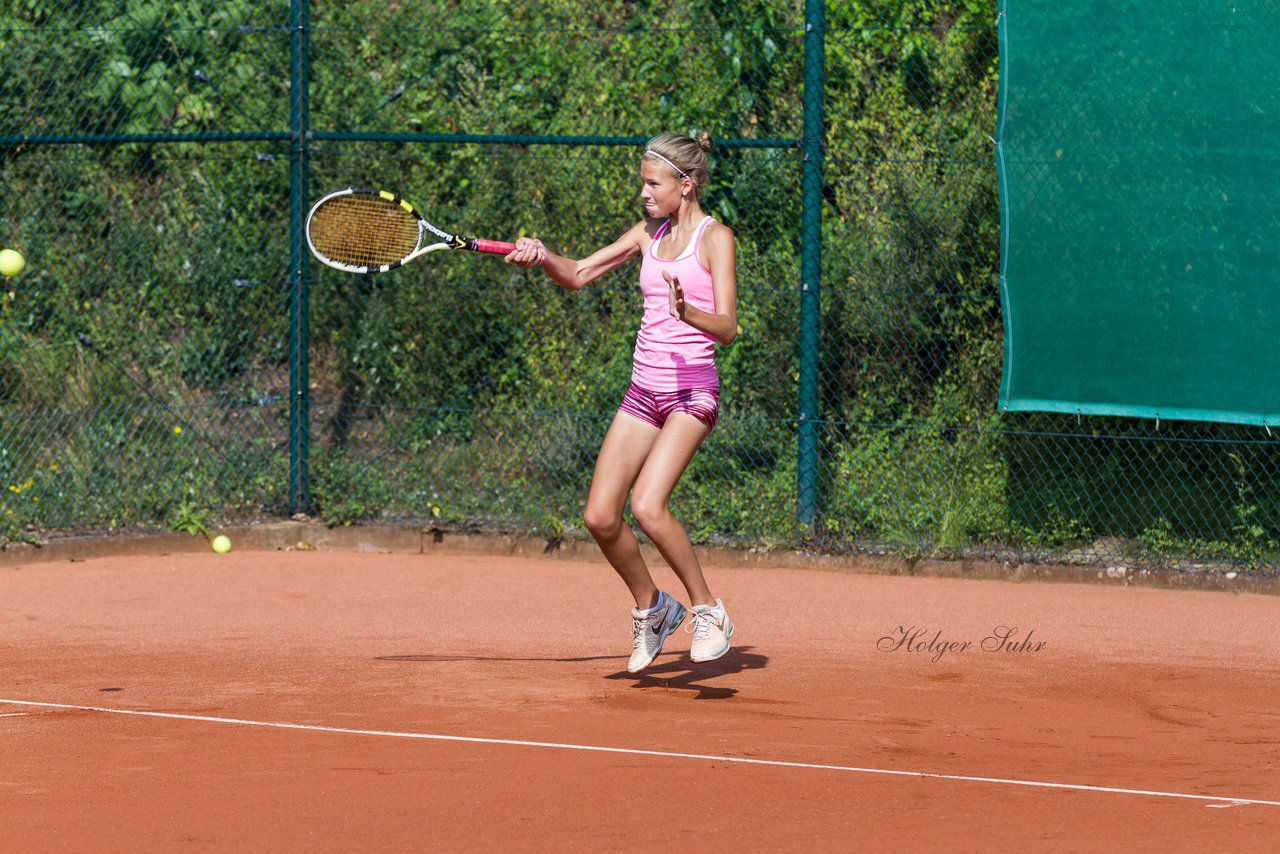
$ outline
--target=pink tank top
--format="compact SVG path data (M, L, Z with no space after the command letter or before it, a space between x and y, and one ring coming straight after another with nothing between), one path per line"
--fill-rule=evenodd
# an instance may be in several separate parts
M632 382L648 391L667 392L699 387L718 389L719 385L714 360L714 340L692 326L669 314L669 287L663 275L666 271L679 280L687 303L708 312L715 312L711 272L697 258L701 237L714 219L708 215L699 225L688 247L676 259L666 260L655 256L658 245L670 222L662 223L643 256L640 273L640 284L644 299L644 315L637 337L634 353Z

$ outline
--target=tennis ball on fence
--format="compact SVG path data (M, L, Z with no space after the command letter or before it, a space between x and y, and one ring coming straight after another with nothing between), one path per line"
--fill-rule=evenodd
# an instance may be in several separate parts
M21 254L14 250L10 249L0 250L0 275L7 277L12 277L17 275L22 271L25 266L25 260Z
M232 545L230 538L225 535L217 535L212 541L211 545L214 552L220 554L224 554L231 551Z

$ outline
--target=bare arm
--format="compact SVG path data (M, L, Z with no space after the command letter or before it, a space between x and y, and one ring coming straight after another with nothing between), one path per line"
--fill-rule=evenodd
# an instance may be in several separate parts
M712 277L715 311L708 312L687 303L678 280L667 273L663 274L670 287L670 308L671 314L703 332L717 342L727 346L735 340L738 330L736 311L736 250L732 229L717 223L709 228L704 236L705 258Z
M541 259L541 266L550 278L566 290L577 290L640 254L642 247L648 239L645 231L646 223L642 220L609 245L580 260L576 260L549 252ZM541 243L521 237L517 242L517 249L506 257L507 262L526 268L538 265Z

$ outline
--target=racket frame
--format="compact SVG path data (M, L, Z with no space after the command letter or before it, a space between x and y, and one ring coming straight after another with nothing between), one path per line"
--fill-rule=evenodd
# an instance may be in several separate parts
M344 272L360 274L380 273L395 269L423 255L436 251L462 249L504 255L514 251L515 244L460 236L441 230L424 218L411 203L394 193L370 188L353 186L326 194L313 205L307 216L305 230L308 247L314 256L325 265ZM416 219L418 227L417 247L402 259L391 263L380 265L353 265L329 258L316 247L312 239L311 222L317 211L330 200L349 195L375 196L398 206ZM423 240L436 238L437 242L425 245Z

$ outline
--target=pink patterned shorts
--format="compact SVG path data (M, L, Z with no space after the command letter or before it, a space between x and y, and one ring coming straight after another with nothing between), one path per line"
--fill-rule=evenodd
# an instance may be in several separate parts
M712 430L717 422L719 409L719 394L716 388L692 388L669 392L651 392L632 383L629 387L618 409L661 429L672 412L685 412L695 416Z

